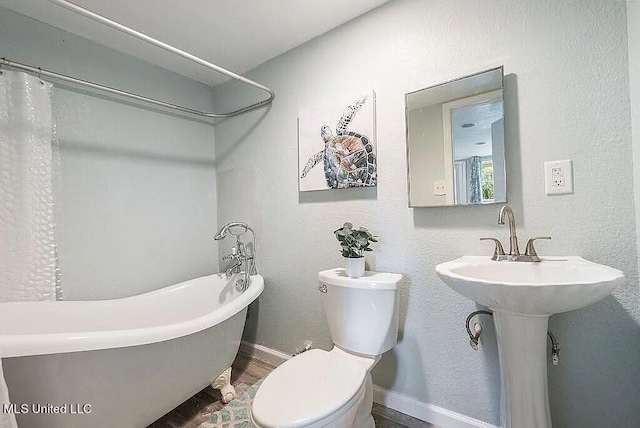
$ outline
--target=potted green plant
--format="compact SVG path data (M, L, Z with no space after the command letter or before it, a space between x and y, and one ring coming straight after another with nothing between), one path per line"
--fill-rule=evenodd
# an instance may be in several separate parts
M334 233L341 246L341 253L344 258L346 263L345 270L346 275L350 277L359 277L364 274L365 266L365 262L364 253L373 250L370 248L371 242L378 242L375 236L370 233L366 228L362 227L355 229L351 223L345 222L342 227L334 231Z

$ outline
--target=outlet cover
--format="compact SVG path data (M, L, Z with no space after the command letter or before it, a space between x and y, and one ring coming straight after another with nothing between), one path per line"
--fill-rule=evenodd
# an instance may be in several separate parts
M545 191L547 195L564 194L569 194L573 193L573 181L572 160L563 160L559 161L544 162L545 176Z

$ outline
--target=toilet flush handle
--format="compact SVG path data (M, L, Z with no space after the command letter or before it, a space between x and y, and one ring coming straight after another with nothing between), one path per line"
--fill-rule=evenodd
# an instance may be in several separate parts
M327 293L327 288L326 284L322 283L321 282L318 286L318 290L322 293Z

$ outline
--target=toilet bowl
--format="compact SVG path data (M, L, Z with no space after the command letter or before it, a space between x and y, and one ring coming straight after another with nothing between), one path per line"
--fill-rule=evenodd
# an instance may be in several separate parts
M335 348L330 352L317 349L310 350L291 359L276 369L263 381L254 399L251 412L252 422L258 427L330 427L374 426L370 415L372 396L370 376L366 363L344 356L341 350ZM359 413L361 422L355 424Z
M258 428L296 428L300 427L371 428L375 426L371 414L373 391L370 371L380 359L382 354L393 347L397 343L398 311L397 285L402 276L398 274L367 272L360 278L348 278L342 268L319 272L320 289L324 308L332 339L335 345L331 351L312 349L288 360L268 375L260 386L252 403L251 420Z

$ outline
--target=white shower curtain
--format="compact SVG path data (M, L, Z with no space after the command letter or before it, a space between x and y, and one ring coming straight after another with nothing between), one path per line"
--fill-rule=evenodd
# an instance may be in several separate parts
M55 300L58 289L56 278L57 261L54 222L52 173L53 169L51 91L51 84L42 82L36 77L20 72L1 70L0 79L0 301L41 300ZM13 415L0 412L0 428L16 427ZM8 402L7 389L0 365L0 403Z
M481 158L478 156L473 156L466 161L467 180L468 200L468 204L478 204L482 202L481 172Z

